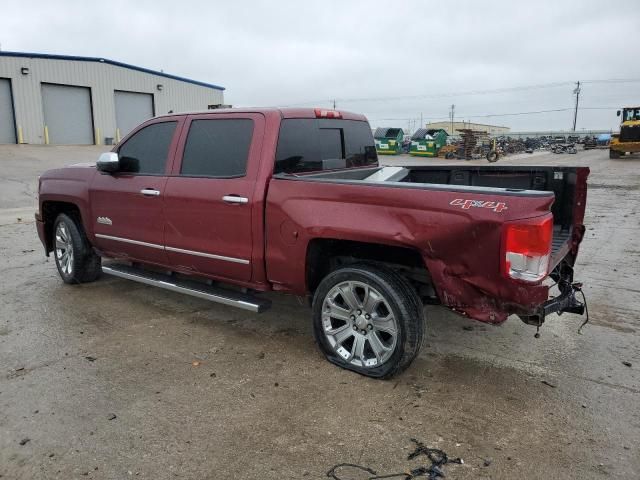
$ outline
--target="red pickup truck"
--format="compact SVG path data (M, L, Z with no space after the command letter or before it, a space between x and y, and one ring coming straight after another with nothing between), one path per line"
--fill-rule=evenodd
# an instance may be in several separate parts
M501 323L512 313L538 328L551 312L583 313L584 305L576 299L573 267L584 232L587 168L520 166L457 166L380 167L378 163L373 136L366 117L351 113L318 109L233 109L158 117L143 123L95 163L47 171L40 177L37 229L47 255L53 251L59 273L66 284L95 281L102 272L258 312L271 305L260 293L272 290L310 298L315 338L324 355L335 364L375 378L387 378L409 366L423 343L424 303L437 303L482 322ZM553 283L559 291L550 298Z

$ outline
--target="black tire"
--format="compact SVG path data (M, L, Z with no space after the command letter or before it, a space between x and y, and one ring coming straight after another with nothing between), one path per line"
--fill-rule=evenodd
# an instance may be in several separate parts
M612 159L617 159L621 157L621 152L611 149L609 151L609 158Z
M486 159L491 163L497 162L498 158L498 153L494 150L492 150L488 152L486 156Z
M53 252L58 272L63 281L68 284L86 283L94 281L101 275L101 259L94 251L87 238L83 228L79 219L74 216L63 213L58 215L54 223L52 235L53 235ZM64 250L57 248L57 234L62 226L65 232L68 236L66 244L71 247L69 250L71 254L71 268L64 267L63 256L59 254Z
M455 154L452 152L447 152L445 155L445 159L451 159L455 158Z
M405 278L387 267L374 264L360 263L337 269L326 276L319 285L314 295L312 307L314 337L321 351L330 362L338 366L372 378L386 379L398 374L407 368L419 353L423 340L425 319L423 305L414 288ZM353 281L363 283L379 292L383 297L397 321L397 333L395 347L389 358L380 365L368 367L354 365L342 358L330 344L323 327L323 305L326 297L335 286L348 281Z

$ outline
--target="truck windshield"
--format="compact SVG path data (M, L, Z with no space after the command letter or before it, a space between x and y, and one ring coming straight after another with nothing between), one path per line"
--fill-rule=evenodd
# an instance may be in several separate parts
M365 166L377 166L378 162L374 141L368 122L361 121L330 119L284 119L281 124L276 155L274 173L296 173Z
M627 108L623 109L623 121L631 121L640 120L640 107L635 107L637 108Z

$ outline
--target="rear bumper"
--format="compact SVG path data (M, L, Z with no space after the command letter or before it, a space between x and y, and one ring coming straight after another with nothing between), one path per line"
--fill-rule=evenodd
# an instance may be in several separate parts
M525 315L519 315L522 320L526 323L538 326L542 325L548 315L555 313L559 315L563 313L571 313L581 315L585 314L585 304L579 301L576 297L577 292L581 290L581 284L576 284L566 283L559 296L549 299L532 312Z
M580 315L584 313L585 305L576 299L577 288L571 287L559 296L549 300L540 307L541 314L544 316L554 313L574 313Z

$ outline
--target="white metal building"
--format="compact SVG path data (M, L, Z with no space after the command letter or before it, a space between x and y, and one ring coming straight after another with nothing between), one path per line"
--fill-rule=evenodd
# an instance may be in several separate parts
M0 51L0 143L59 144L102 144L111 140L116 142L138 124L152 116L176 112L204 110L223 104L223 87L101 58Z

